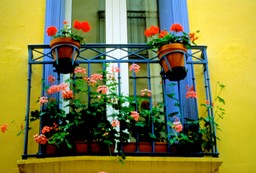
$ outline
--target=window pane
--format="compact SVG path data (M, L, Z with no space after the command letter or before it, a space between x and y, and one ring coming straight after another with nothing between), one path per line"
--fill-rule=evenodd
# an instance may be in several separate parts
M128 43L144 43L146 42L146 38L144 35L144 31L146 27L153 25L158 25L158 19L157 4L157 0L146 0L148 1L142 0L127 0L127 13L128 33Z
M86 20L91 24L91 31L88 33L86 33L86 42L91 43L104 43L105 41L105 31L104 20L102 18L102 13L105 9L105 0L95 0L91 1L79 0L73 0L72 3L72 22L75 20L83 21Z

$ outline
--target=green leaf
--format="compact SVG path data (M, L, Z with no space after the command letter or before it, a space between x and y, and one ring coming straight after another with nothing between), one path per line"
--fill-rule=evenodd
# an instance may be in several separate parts
M219 96L217 98L219 102L224 104L225 106L225 102L224 99Z

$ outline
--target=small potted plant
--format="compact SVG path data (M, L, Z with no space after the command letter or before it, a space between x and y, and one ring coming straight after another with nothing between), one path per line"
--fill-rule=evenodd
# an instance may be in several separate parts
M81 22L77 20L75 20L73 24L74 29L72 33L70 26L69 28L69 26L67 21L64 22L64 28L60 30L58 30L55 26L51 26L47 28L47 34L52 37L50 44L52 56L54 57L56 70L59 73L71 73L73 72L76 65L75 61L77 56L79 55L80 44L84 44L85 42L85 37L81 34L89 32L91 28L89 23L87 21L83 21Z
M210 104L210 100L206 100L206 103L200 104L205 110L202 115L195 119L185 118L185 122L181 122L180 117L180 111L171 113L169 118L173 121L167 122L171 130L168 136L168 141L174 150L172 152L179 154L188 154L195 153L199 154L203 152L212 152L213 147L216 143L217 138L215 133L213 133L214 129L219 130L219 125L217 121L220 117L222 120L225 110L222 106L226 104L225 103L224 99L220 96L225 87L226 86L218 82L217 85L218 91L216 91L217 94L214 100ZM197 99L197 94L194 90L194 86L189 88L186 94L186 99ZM168 96L178 101L175 97L173 93ZM214 111L215 116L214 117L208 114L212 111L210 110ZM174 103L177 105L179 103Z
M187 49L191 47L191 44L195 44L195 40L199 38L195 36L195 33L191 33L189 34L185 32L184 31L183 27L179 24L174 24L170 27L170 31L164 30L160 31L159 27L157 26L152 26L146 29L144 33L146 37L150 37L150 41L147 43L154 49L158 49L158 56L160 60L160 63L163 68L164 72L170 81L177 81L181 80L185 78L187 73L185 67L185 59L184 55L186 55L187 51Z

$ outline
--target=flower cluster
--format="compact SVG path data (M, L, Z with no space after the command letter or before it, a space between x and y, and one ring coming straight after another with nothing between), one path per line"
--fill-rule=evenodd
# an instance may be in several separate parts
M70 37L74 40L79 42L80 43L85 43L85 39L82 35L82 33L86 33L90 31L91 28L89 22L85 21L81 21L75 20L73 24L73 26L76 31L75 31L72 33L67 21L64 21L64 28L58 31L58 29L54 26L52 26L48 27L46 33L47 31L48 36L51 36L53 38L66 37ZM79 31L80 31L80 34L76 33Z
M195 36L195 33L191 33L189 34L185 32L184 31L183 27L179 24L174 24L170 27L169 31L170 29L169 33L167 30L161 30L160 32L160 28L157 26L151 26L144 31L145 36L151 38L151 39L148 43L148 45L152 46L152 48L159 48L164 45L166 44L175 43L179 43L183 44L186 48L190 48L191 44L195 44L195 40L196 40L199 38Z

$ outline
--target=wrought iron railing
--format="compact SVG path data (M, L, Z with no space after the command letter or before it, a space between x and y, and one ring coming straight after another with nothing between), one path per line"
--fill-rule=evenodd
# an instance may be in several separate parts
M103 66L97 66L97 64L115 63L119 68L123 64L138 64L142 65L141 74L136 74L129 71L126 85L119 83L119 94L121 94L122 87L129 87L128 93L135 98L140 94L139 91L144 87L156 92L156 95L153 94L150 102L153 103L160 100L164 103L165 121L171 121L170 114L175 114L179 110L180 119L182 123L186 123L188 119L192 119L197 120L200 115L199 101L196 99L187 100L185 97L187 90L193 86L195 91L198 91L198 96L201 95L204 100L212 101L207 57L206 46L193 46L186 54L186 67L188 71L187 77L183 81L170 82L160 68L159 61L156 52L151 50L146 44L87 44L81 46L78 58L76 60L77 65L86 67L88 76L91 75L95 68L103 70ZM35 101L37 98L36 91L38 94L38 84L43 93L44 86L38 81L45 80L47 73L55 75L59 83L63 80L63 76L55 72L53 66L55 62L51 54L50 46L45 43L40 45L28 45L28 79L27 98L26 121L26 127L24 137L24 148L23 159L30 157L45 157L49 156L42 152L42 148L39 144L37 153L30 153L30 146L33 140L31 137L32 135L28 127L31 127L30 119L31 111L36 108ZM210 136L212 144L210 149L206 152L201 150L194 152L175 152L169 142L165 144L168 149L164 152L156 152L156 141L150 141L151 146L150 152L140 152L139 141L135 139L136 148L135 152L125 154L127 155L147 155L170 156L201 156L205 155L218 156L218 152L217 148L214 121L210 126ZM166 123L166 142L169 139L172 132L172 128L170 124ZM206 116L214 117L213 110L208 108ZM154 124L151 124L151 131L154 135ZM43 125L39 122L39 134ZM119 75L118 79L120 82L123 76ZM117 151L112 154L119 154ZM36 89L33 85L37 85ZM41 73L42 66L42 75Z

